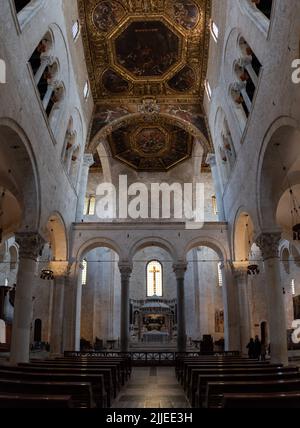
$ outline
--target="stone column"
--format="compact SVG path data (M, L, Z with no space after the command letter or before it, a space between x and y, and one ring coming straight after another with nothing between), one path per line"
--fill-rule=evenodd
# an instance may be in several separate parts
M63 347L64 351L74 351L76 347L76 320L77 298L77 277L73 271L72 275L71 273L65 277L64 292L64 308L63 331Z
M248 263L234 263L234 273L236 281L238 298L239 317L240 333L240 343L242 355L247 353L247 345L251 337L252 332L251 327L251 317L249 300L248 291Z
M121 312L120 323L121 321L120 328L120 348L121 352L128 352L129 344L129 298L130 282L130 278L132 271L132 265L119 263L119 268L121 276Z
M214 184L216 194L218 213L219 221L224 222L222 221L226 221L224 209L222 193L220 180L219 173L216 162L216 158L215 154L208 154L206 161L210 166L211 168L212 176Z
M277 233L262 233L258 238L256 242L261 250L264 262L264 267L265 271L267 296L268 302L269 322L271 357L272 363L281 363L288 366L287 333L285 311L284 303L283 288L281 282L279 252L279 245L281 238L281 233L275 232Z
M66 278L68 273L68 265L65 263L57 262L53 262L52 270L53 270L55 279L54 280L53 288L52 321L51 327L50 348L51 354L62 354L64 349L63 340L64 336L63 332L64 314L64 298Z
M82 163L80 182L79 187L78 198L76 214L76 222L80 222L83 218L84 214L84 209L86 193L88 181L89 169L94 163L93 155L91 154L85 154L83 160L83 165Z
M239 321L238 302L237 291L234 282L232 264L228 262L224 262L221 267L223 285L222 289L224 308L224 331L225 351L240 351L240 332Z
M186 334L185 309L184 283L184 279L187 268L187 263L179 263L173 265L174 272L176 276L177 286L177 348L178 352L186 352L186 343L187 339Z
M16 241L19 246L19 267L18 272L15 298L14 313L11 348L10 359L11 363L15 364L29 361L30 341L30 332L32 319L33 303L33 285L37 267L37 259L43 248L45 242L39 234L34 232L25 232L16 235Z

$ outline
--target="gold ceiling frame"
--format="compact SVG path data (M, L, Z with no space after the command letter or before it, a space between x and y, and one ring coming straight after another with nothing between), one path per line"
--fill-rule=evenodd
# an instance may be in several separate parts
M111 102L115 102L118 104L121 100L137 102L141 97L153 95L161 102L167 97L173 102L188 103L202 103L204 98L205 90L204 83L206 75L210 38L210 30L209 25L211 14L212 0L192 0L197 4L201 11L201 16L195 29L187 30L174 21L174 25L181 30L180 32L185 33L188 40L188 58L187 65L192 66L196 72L197 80L197 84L194 92L182 93L176 93L162 82L160 92L152 92L152 88L148 90L148 86L150 87L151 83L145 85L139 84L140 88L139 92L133 92L131 89L129 94L114 94L104 91L100 84L104 67L99 58L109 67L109 56L105 38L107 43L107 38L114 29L107 32L96 31L92 18L92 13L94 9L101 0L77 0L80 20L82 29L81 33L85 50L86 61L88 68L90 81L95 103L100 104L105 101L105 97L109 97ZM146 14L157 15L162 15L169 20L173 19L166 8L167 2L160 0L155 1L155 5L151 0L117 0L126 9L126 15L121 19L120 24L128 16L138 15L143 18ZM164 84L168 89L169 93L164 93ZM152 85L157 85L157 83L152 83Z
M188 43L187 36L184 31L175 26L165 15L159 14L154 14L143 16L136 14L127 17L121 22L113 32L109 34L108 39L110 62L111 67L116 71L124 78L132 83L164 83L171 79L178 71L185 66L187 59ZM129 27L133 22L149 22L158 21L164 25L177 37L179 42L178 57L178 61L172 66L161 76L153 76L141 77L131 74L130 71L118 64L116 49L116 42L119 36L121 36Z
M203 147L206 153L211 153L213 150L210 143L198 128L190 122L176 116L165 113L161 113L153 115L147 115L140 113L132 113L117 119L111 122L98 131L97 133L90 141L87 149L89 153L94 153L100 143L108 138L110 134L118 129L131 124L143 121L143 126L146 127L153 124L162 125L164 124L176 126L184 130L193 136Z

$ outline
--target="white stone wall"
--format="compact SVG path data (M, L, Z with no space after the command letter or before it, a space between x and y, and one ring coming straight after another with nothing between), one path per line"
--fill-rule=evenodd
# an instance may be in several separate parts
M108 339L118 339L120 330L120 276L118 268L118 258L114 252L105 248L98 248L89 252L84 259L88 262L87 275L87 284L82 286L81 319L81 337L94 344L96 337L105 341Z
M72 115L77 118L76 128L81 129L80 137L81 153L83 153L86 141L88 126L93 106L93 102L91 97L86 101L83 97L83 87L87 77L81 36L74 42L72 38L71 29L72 22L78 17L76 2L56 0L49 2L44 2L42 7L33 8L21 28L11 5L12 1L1 2L0 31L0 37L2 41L0 48L0 58L6 62L7 74L7 83L1 85L0 100L0 125L4 118L17 126L23 136L27 139L37 171L37 181L40 193L40 205L39 225L43 231L50 215L55 211L60 213L68 229L75 218L75 211L77 203L77 185L73 186L62 165L62 155L66 132L69 120ZM54 55L59 63L59 75L65 86L66 96L60 108L59 115L55 128L51 130L51 125L47 119L43 110L28 61L40 41L50 29L54 39ZM25 202L30 205L30 200Z

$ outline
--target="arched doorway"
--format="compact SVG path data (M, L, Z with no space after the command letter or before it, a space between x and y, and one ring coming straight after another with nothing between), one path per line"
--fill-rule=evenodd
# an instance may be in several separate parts
M185 306L187 335L189 340L188 343L195 348L199 348L203 354L224 350L225 342L225 329L223 288L222 261L219 254L213 249L204 245L200 245L187 252L187 259L188 265L185 277Z
M268 343L268 330L267 323L266 321L262 321L260 325L260 331L261 343L265 345L269 344Z
M110 248L99 245L92 248L84 252L81 257L81 262L79 272L79 288L81 288L81 304L80 327L80 347L82 350L91 349L100 350L113 348L117 348L120 336L121 286L119 267L118 268L119 257L117 253Z
M42 320L40 319L36 319L34 323L34 342L36 343L40 343L42 340Z
M173 258L167 250L157 245L150 245L146 243L138 248L133 257L133 268L130 280L130 314L137 314L131 317L130 330L130 337L131 347L144 349L162 347L160 346L176 347L177 333L177 321L174 315L177 302L177 298L176 279L173 270Z

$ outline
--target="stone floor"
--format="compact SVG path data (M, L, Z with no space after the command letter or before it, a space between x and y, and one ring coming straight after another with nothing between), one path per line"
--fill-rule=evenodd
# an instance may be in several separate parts
M147 368L133 368L131 378L129 382L121 391L113 405L113 408L180 408L182 409L190 407L189 403L181 386L176 380L174 368L166 367L149 367Z

